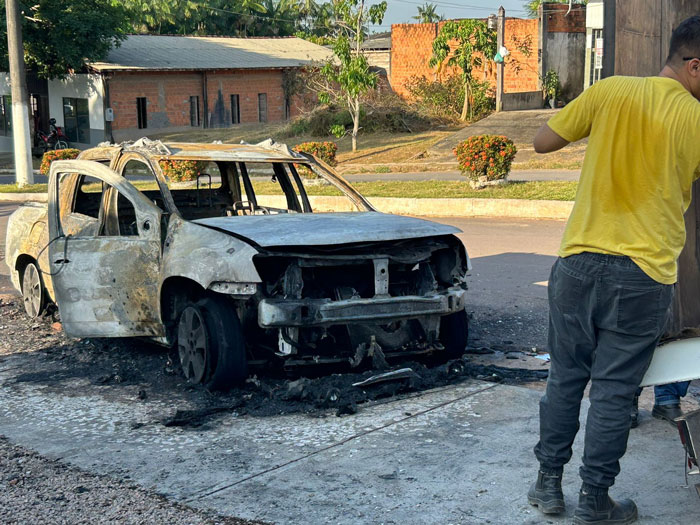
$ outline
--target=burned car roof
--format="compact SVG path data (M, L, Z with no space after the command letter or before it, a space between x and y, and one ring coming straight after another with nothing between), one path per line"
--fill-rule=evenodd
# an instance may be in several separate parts
M120 151L146 151L154 159L218 161L236 161L283 162L306 161L310 158L293 150L286 145L269 139L256 144L240 143L242 144L206 143L165 142L143 138L133 142L125 142L120 144L102 143L96 147L86 151L99 151L109 156Z

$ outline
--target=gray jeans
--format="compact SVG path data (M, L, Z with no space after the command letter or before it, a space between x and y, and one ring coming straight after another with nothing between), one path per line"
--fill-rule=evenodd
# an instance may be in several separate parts
M551 366L545 394L540 401L540 440L535 449L535 454L543 468L560 470L572 457L572 445L579 427L579 411L584 390L590 380L590 407L587 418L583 462L580 472L583 482L600 488L612 486L620 470L619 459L625 454L630 426L630 413L634 396L662 334L673 295L673 286L661 284L650 278L628 257L598 254L586 252L555 261L549 280L549 347Z

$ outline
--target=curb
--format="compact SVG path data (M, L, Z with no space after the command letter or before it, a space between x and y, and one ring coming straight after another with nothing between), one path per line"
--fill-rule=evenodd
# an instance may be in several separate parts
M32 202L42 202L44 203L48 201L48 193L0 193L0 202L15 202L19 203Z
M373 197L367 199L380 212L402 215L412 215L430 217L476 217L550 219L567 220L573 207L573 201L560 201L513 199L437 198L405 198ZM319 196L309 196L310 202L316 212L351 212L356 211L353 204L345 197ZM286 199L282 196L270 196L258 195L258 202L266 206L287 208Z
M522 199L484 199L462 198L406 198L374 197L368 199L377 210L385 213L431 217L477 217L551 219L567 220L573 207L573 201L526 200ZM352 212L356 210L347 197L323 196L309 196L313 209L318 212ZM47 193L0 193L0 202L47 202ZM286 208L287 204L284 196L259 195L258 200L261 204L273 207Z

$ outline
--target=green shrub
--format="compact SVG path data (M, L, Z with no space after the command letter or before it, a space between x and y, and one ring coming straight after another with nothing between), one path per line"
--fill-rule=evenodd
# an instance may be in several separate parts
M460 116L464 101L464 83L459 75L453 75L442 81L431 81L424 76L411 78L407 83L406 87L413 100L414 104L418 110L430 116L456 120ZM488 82L481 82L473 79L471 86L472 96L472 121L478 120L492 112L495 108L495 95L491 86Z
M306 142L296 145L293 149L299 152L310 154L320 159L331 166L336 166L337 164L336 156L337 150L337 144L330 141L324 142ZM316 178L316 174L306 167L301 165L295 164L296 167L300 175L309 178Z
M159 164L165 176L174 182L191 181L196 180L198 175L203 172L207 162L200 161L184 160L173 160L161 159Z
M460 169L464 175L475 181L482 177L489 181L503 179L508 175L513 160L517 151L515 146L511 140L504 136L488 135L476 135L459 144L454 150L458 160Z
M51 163L55 160L68 160L77 158L80 152L80 150L73 148L66 148L68 149L51 150L44 153L40 167L40 173L45 176L49 174Z

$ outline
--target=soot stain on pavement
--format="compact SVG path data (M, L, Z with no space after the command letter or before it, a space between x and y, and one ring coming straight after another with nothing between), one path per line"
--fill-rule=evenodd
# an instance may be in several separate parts
M49 315L37 320L29 319L24 313L19 299L11 296L0 296L0 372L9 371L3 385L10 388L29 383L44 390L66 396L91 394L119 402L136 403L158 402L173 409L153 421L131 423L134 429L149 424L189 428L204 431L219 417L227 414L246 415L256 417L301 413L314 417L322 417L334 413L339 416L352 415L362 408L364 403L394 398L474 379L510 384L540 382L546 379L548 371L541 369L513 368L475 362L478 354L502 352L523 355L533 349L518 348L510 340L491 347L480 346L488 341L479 340L479 347L470 348L463 358L434 366L422 362L406 361L394 364L393 368L410 368L415 372L408 377L361 387L353 385L369 378L380 371L366 370L349 373L332 373L318 376L318 371L301 370L294 375L285 374L280 370L259 370L241 386L226 393L212 393L197 385L188 384L180 372L175 352L144 341L129 339L87 339L79 340L67 338ZM302 372L315 373L316 377L304 376Z

